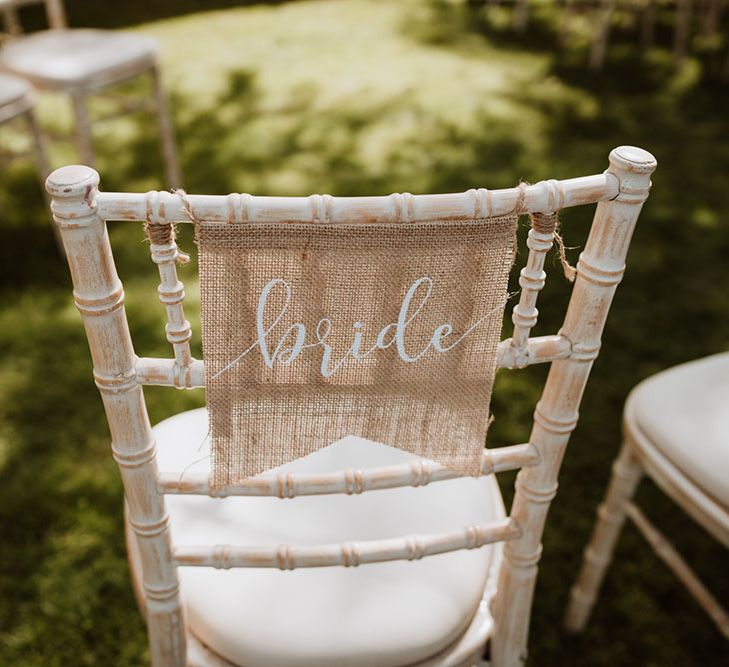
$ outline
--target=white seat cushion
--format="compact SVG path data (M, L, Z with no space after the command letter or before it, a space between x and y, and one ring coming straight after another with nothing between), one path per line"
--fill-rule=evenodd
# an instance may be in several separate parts
M413 562L393 562L364 565L356 568L319 568L299 570L180 568L181 588L191 631L214 651L235 664L251 667L402 666L430 657L458 638L474 615L485 586L494 548L488 546L474 550L444 554ZM177 544L242 544L246 545L315 544L368 540L456 530L470 523L503 519L503 504L494 477L449 480L424 487L373 491L358 495L313 496L290 499L242 497L219 499L197 496L168 496L173 541ZM155 426L160 471L167 472L209 471L209 456L207 412L202 408L177 415ZM365 469L415 460L409 453L350 436L314 454L276 469L288 472L324 472L355 468Z
M12 41L0 51L0 61L5 69L27 78L40 87L55 90L85 89L108 84L136 74L154 65L157 57L157 44L153 39L136 33L85 29L41 31Z
M0 74L0 124L16 117L20 114L32 109L34 102L34 96L32 88L25 80L12 76L4 74Z
M729 508L729 353L723 353L677 366L652 376L637 386L631 394L628 409L640 430L667 458L702 490Z

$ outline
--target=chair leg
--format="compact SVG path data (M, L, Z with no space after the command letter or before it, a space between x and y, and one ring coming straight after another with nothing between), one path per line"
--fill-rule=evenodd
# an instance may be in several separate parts
M45 181L51 170L48 156L44 139L37 121L33 112L28 110L25 115L26 121L32 140L35 158L39 173L43 192L46 193L45 185Z
M597 25L597 32L590 52L589 65L594 72L602 69L606 56L608 45L612 17L614 6L614 0L602 0L600 14Z
M643 474L643 470L633 453L627 440L623 445L620 453L613 466L612 478L604 501L598 509L598 518L589 544L585 550L581 571L571 591L569 604L564 622L567 630L573 632L579 632L584 629L606 571L611 561L616 542L626 518L627 507Z
M570 34L572 16L574 12L574 0L564 0L560 21L560 25L557 38L557 41L559 48L564 48L568 45Z
M44 139L36 118L32 110L30 110L24 114L26 120L33 144L35 158L39 176L41 191L46 202L46 210L49 210L50 199L45 186L45 181L50 173L51 169ZM51 224L55 240L62 257L65 257L65 251L61 238L59 228L56 224Z
M92 141L92 137L91 124L86 102L86 94L81 92L71 94L72 101L75 118L75 133L77 149L81 162L87 166L93 166L95 162Z
M655 11L654 0L648 0L643 10L643 13L641 19L641 46L644 51L653 47L655 39Z
M675 22L674 49L674 59L677 64L681 63L687 55L690 38L692 15L692 0L678 0L676 10L677 15Z
M151 71L160 133L167 185L172 188L178 188L182 186L182 182L172 120L166 92L162 84L160 73L158 67L154 67Z
M517 0L513 12L514 10L512 21L513 28L517 33L522 33L526 30L529 18L529 0Z

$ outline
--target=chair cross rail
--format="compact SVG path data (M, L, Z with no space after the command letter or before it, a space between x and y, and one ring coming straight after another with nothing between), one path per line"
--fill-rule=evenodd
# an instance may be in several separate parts
M314 546L294 546L288 545L273 547L218 545L213 546L181 545L174 548L174 561L179 566L212 567L218 569L241 568L275 568L283 570L333 566L354 567L365 564L378 563L395 560L417 560L426 557L463 549L474 549L491 543L518 538L521 534L521 529L513 519L508 518L499 522L467 526L460 531L431 535Z
M158 486L161 493L176 494L209 495L213 497L244 496L269 496L281 498L292 498L309 495L344 494L351 495L371 491L409 486L416 487L459 477L458 473L443 465L421 460L417 462L367 470L349 470L330 473L304 474L280 473L275 475L265 474L248 479L215 492L210 490L209 476L204 473L188 472L181 474L160 472ZM487 475L538 464L540 454L528 443L515 445L485 450L482 456L482 474Z

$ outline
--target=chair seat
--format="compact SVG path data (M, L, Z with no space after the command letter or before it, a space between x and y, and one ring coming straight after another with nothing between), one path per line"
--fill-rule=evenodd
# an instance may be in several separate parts
M463 633L476 612L494 559L495 547L486 546L479 549L439 555L412 562L391 562L365 565L355 568L320 568L296 570L179 568L182 594L190 630L202 642L233 664L251 667L343 667L409 665L439 653ZM503 519L504 507L494 477L453 479L418 488L389 489L356 495L309 496L291 499L240 497L218 499L196 496L171 496L167 497L174 543L269 545L338 543L452 531L471 523ZM209 470L208 422L205 408L182 413L155 426L160 471L184 474ZM277 468L276 472L306 473L370 468L418 460L415 456L381 444L349 436L309 456Z
M0 73L0 106L4 106L16 102L25 98L32 94L32 87L24 79L11 75Z
M31 86L23 79L11 75L0 73L0 122L7 120L25 111L33 106L33 91Z
M628 399L627 411L641 431L670 462L680 470L697 486L724 506L729 507L729 353L723 353L677 366L652 376L638 385Z
M85 29L41 31L12 41L0 51L0 62L3 68L29 79L37 86L45 89L68 91L90 89L112 83L137 74L153 66L157 58L157 44L153 39L136 33Z

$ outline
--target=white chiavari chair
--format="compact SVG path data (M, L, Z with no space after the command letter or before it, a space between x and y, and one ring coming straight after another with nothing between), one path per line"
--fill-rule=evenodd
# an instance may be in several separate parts
M624 435L623 446L613 466L612 479L605 498L600 507L592 538L584 553L582 569L572 589L565 624L569 631L579 632L584 629L610 562L620 533L627 517L638 528L658 556L675 575L715 623L720 632L729 640L729 614L709 591L667 538L650 521L632 499L643 476L648 476L680 507L719 542L729 548L729 409L726 398L729 393L729 352L675 366L641 382L631 393L626 403L623 423Z
M157 114L166 178L170 187L180 187L181 179L173 128L166 94L160 78L158 45L153 39L133 32L90 29L68 29L62 0L0 0L0 6L8 37L0 53L0 69L25 78L40 90L68 95L72 102L75 121L75 142L81 160L87 164L94 164L92 133L93 119L88 110L88 98L111 86L141 75L149 75L153 89L152 99L119 100L122 114L138 109L151 109ZM18 18L18 9L25 5L44 3L49 29L25 36Z
M568 439L577 422L578 409L613 295L622 276L633 229L648 192L656 160L642 149L623 147L613 150L606 173L563 181L552 180L505 190L478 189L459 194L346 198L327 197L277 198L244 195L208 196L152 192L144 194L99 192L99 174L87 167L67 167L51 173L47 185L73 277L75 301L84 323L112 437L112 451L124 482L129 552L136 592L145 613L154 667L192 665L477 665L488 641L493 667L520 665L525 661L529 618L544 525ZM150 247L160 274L159 296L167 315L167 336L175 354L169 360L136 356L124 309L124 291L114 266L106 221L144 221L153 226L195 220L253 224L269 222L402 222L483 218L517 213L534 214L527 261L520 275L521 296L513 311L514 335L498 344L498 366L505 369L552 363L527 443L484 450L481 478L459 478L443 466L358 438L348 438L277 470L224 488L212 498L203 444L207 425L204 410L185 412L151 427L142 391L144 384L190 388L204 385L204 362L193 358L189 344L191 332L183 311L184 288L175 269L179 251L172 235ZM562 329L554 335L529 337L537 318L536 300L545 283L544 260L555 239L556 212L564 207L598 203ZM505 512L493 473L519 468L512 510Z

